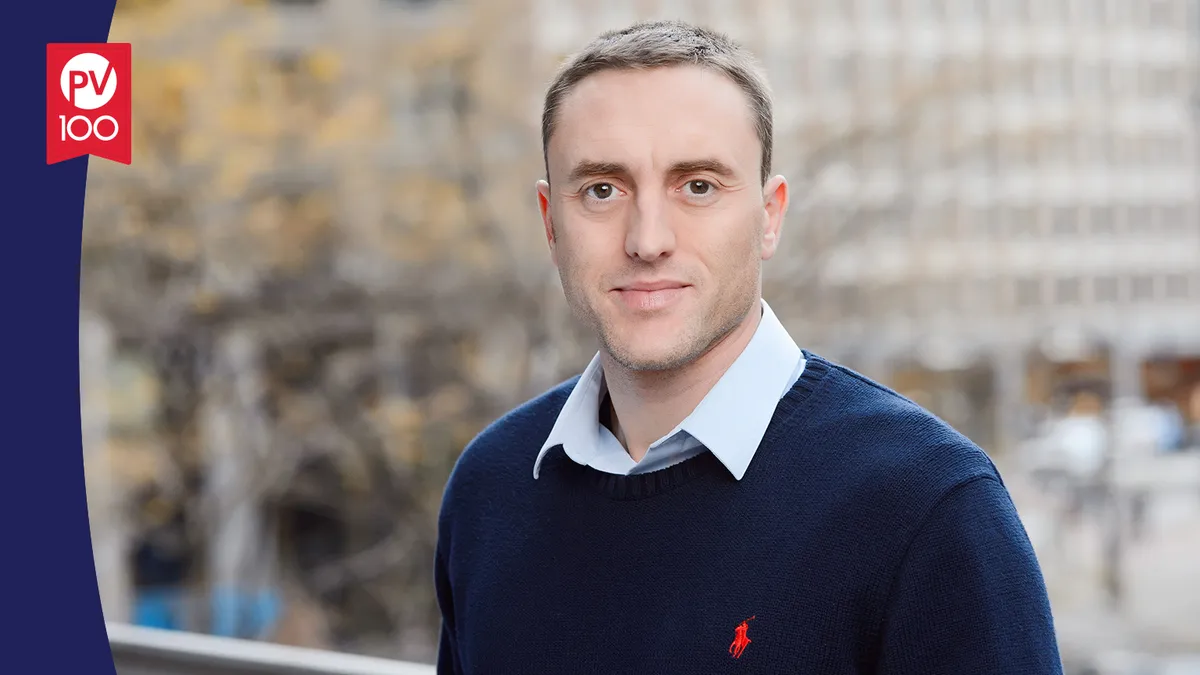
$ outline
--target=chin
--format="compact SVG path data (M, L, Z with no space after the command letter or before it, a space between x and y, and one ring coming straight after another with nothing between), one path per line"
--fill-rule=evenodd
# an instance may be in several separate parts
M676 369L694 360L698 355L689 342L679 339L680 333L667 333L677 339L668 342L641 340L624 341L620 340L605 340L606 349L615 361L630 371L641 372L663 371Z

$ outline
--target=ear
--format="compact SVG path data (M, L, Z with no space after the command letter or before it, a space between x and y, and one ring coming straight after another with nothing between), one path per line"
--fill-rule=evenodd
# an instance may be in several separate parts
M769 260L776 252L781 236L781 230L789 201L788 185L786 180L782 175L777 175L768 180L764 187L764 207L766 222L763 231L762 247L761 252L762 260Z
M549 183L545 180L539 180L536 184L536 188L539 212L543 221L545 234L550 251L553 264L557 267L557 261L555 231L550 204L550 188Z

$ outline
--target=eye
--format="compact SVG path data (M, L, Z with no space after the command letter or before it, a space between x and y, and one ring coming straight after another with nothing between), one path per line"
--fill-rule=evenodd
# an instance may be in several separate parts
M700 197L710 195L715 189L713 185L709 182L704 180L692 180L684 185L684 190L687 195Z
M600 201L608 200L616 194L616 189L612 184L606 183L597 183L587 188L585 192L590 198Z

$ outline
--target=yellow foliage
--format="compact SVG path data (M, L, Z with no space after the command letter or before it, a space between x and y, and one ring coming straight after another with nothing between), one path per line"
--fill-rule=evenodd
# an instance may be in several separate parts
M330 149L352 141L378 137L383 116L382 103L377 96L365 93L360 93L354 95L342 105L340 110L319 124L317 132L313 137L314 146L320 149Z
M152 482L158 475L165 457L152 438L110 438L103 448L97 462L109 471L115 482L127 486L141 486Z
M177 59L166 64L162 68L162 75L167 82L179 88L188 88L205 87L208 78L206 70L201 64L194 61L181 60Z
M200 315L210 314L217 310L220 304L220 298L214 293L205 289L197 289L192 298L192 307L193 311Z
M466 388L458 384L450 384L439 389L428 401L426 407L431 420L443 420L455 418L466 412L471 400L470 393Z
M216 190L221 197L232 198L242 193L252 177L269 169L272 165L270 156L261 149L246 145L238 146L234 145L222 154L222 160L217 167Z
M238 136L249 137L253 139L270 139L278 137L284 129L283 123L285 119L271 109L254 105L233 105L221 112L220 120L224 132L230 136Z
M308 55L307 63L310 74L319 81L325 83L332 83L342 74L342 59L337 53L324 47L313 51Z
M376 422L388 429L392 433L405 433L418 427L420 423L420 413L413 401L407 397L395 396L389 396L380 400L374 411Z
M473 268L485 268L490 267L495 264L497 251L480 238L471 238L465 242L460 252L460 256L465 264Z
M183 225L168 225L153 230L152 239L154 247L174 260L184 262L194 261L198 256L199 248L195 230L189 226Z
M204 134L196 133L188 133L183 136L180 146L181 158L185 163L195 164L200 163L211 158L215 143L212 137Z
M465 26L458 24L446 26L428 34L421 40L415 40L400 46L400 57L418 67L429 67L435 64L454 60L471 52L472 46L476 44L478 38L473 38Z

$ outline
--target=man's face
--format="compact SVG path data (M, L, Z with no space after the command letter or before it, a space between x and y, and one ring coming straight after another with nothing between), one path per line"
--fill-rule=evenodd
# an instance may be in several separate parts
M760 184L760 146L749 101L737 85L719 73L698 67L684 66L637 71L607 71L585 78L563 101L548 151L549 181L538 184L539 202L550 247L572 312L596 331L606 351L622 366L637 371L674 369L693 361L744 321L761 297L761 263L773 255L787 201L787 185L781 176Z

